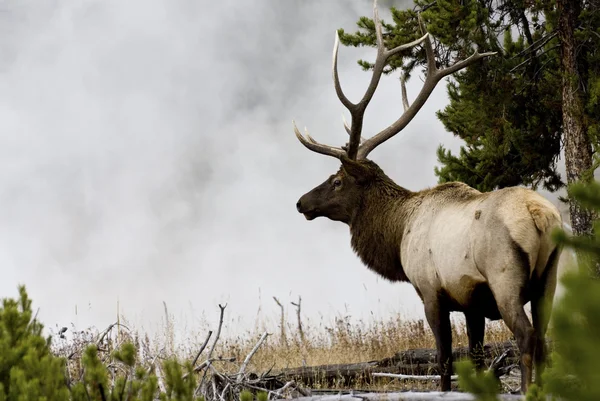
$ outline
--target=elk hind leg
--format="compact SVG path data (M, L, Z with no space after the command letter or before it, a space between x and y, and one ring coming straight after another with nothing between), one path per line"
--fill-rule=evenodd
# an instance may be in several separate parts
M442 307L439 297L432 299L426 299L425 304L425 314L429 325L433 332L436 342L441 379L441 391L451 391L451 376L453 371L452 362L452 336L450 318L450 313L446 308Z
M521 391L525 394L532 380L533 356L536 343L536 336L533 328L520 302L503 300L506 302L501 306L499 305L500 312L505 323L514 335L521 355L520 359L521 375Z
M542 375L545 369L547 354L547 348L545 340L545 336L549 323L555 290L556 288L559 250L555 249L546 263L546 267L540 279L535 282L532 289L531 306L533 325L536 337L536 342L534 355L535 373L535 380L539 387L542 385Z
M502 320L515 336L521 356L520 360L521 374L521 392L525 394L532 380L533 356L536 342L534 329L525 312L524 307L524 300L525 278L515 277L519 275L509 273L510 269L506 269L504 274L495 275L494 281L490 280L490 287L495 297Z

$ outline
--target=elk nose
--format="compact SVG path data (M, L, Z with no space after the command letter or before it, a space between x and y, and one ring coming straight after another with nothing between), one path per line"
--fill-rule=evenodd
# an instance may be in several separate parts
M297 211L300 212L301 208L301 200L298 200L298 202L296 204Z

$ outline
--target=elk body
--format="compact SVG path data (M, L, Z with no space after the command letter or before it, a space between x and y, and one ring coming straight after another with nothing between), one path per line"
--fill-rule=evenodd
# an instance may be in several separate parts
M502 319L515 336L521 356L521 391L525 393L532 380L533 364L536 369L536 381L540 381L546 358L545 335L556 285L558 260L561 250L551 239L551 231L562 226L561 217L556 207L536 192L522 187L514 187L483 193L462 183L453 182L414 192L400 186L387 176L378 165L366 157L371 150L400 131L416 114L440 79L490 54L476 54L445 69L437 69L428 33L416 41L391 50L385 50L375 0L374 13L378 51L371 82L362 100L356 104L349 101L342 92L337 74L337 35L333 57L333 75L336 93L352 115L352 126L344 125L350 137L349 143L341 148L320 144L308 135L304 137L294 125L296 136L307 149L341 159L341 168L323 183L301 197L296 209L309 220L324 217L347 224L350 230L352 248L368 268L391 281L410 282L423 302L427 321L435 337L440 367L442 391L449 391L452 367L450 311L459 311L465 314L471 355L480 369L484 362L476 349L483 345L486 318L493 320ZM428 69L423 89L411 106L404 101L405 113L389 127L367 140L361 138L363 114L376 88L386 60L391 54L418 44L423 44L427 57ZM532 321L526 315L524 305L531 301Z

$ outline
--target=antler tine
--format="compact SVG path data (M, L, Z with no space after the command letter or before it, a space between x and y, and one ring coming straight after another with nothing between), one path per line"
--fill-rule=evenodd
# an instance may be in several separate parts
M356 105L351 102L344 94L340 84L337 66L338 53L339 49L339 45L340 41L338 31L336 31L335 37L333 54L332 58L332 71L334 83L334 87L337 95L342 104L349 110L351 111L356 108Z
M404 111L406 112L406 110L410 107L407 95L405 78L401 74L400 79L402 95L402 99Z
M344 115L342 113L342 117L344 128L348 135L351 135L351 129L346 120ZM362 137L358 140L362 143L363 139Z
M346 152L343 149L322 144L314 140L309 134L307 129L305 128L306 137L299 131L296 125L294 120L292 120L293 125L295 134L299 141L308 149L321 154L331 156L338 158Z
M429 73L434 73L437 69L435 59L435 55L431 41L432 40L428 37L424 44L424 48L426 53L427 67L427 74L429 77ZM418 13L417 15L419 27L422 33L424 32L428 33L425 26L421 13Z
M432 44L427 32L426 35L419 39L419 43L424 41L424 46L427 59L427 70L425 82L420 92L410 106L406 108L404 113L391 125L382 131L370 138L363 141L358 150L357 154L357 158L361 159L366 158L369 153L379 145L398 133L412 120L424 104L441 79L457 71L466 67L487 56L495 55L497 52L479 53L476 51L467 59L460 61L449 67L442 69L437 68ZM421 31L425 31L425 27L420 14L418 14ZM403 100L405 108L408 104L407 98L405 104Z
M346 120L342 112L342 118L344 127L348 135L352 134L351 133L351 129Z
M351 134L351 129L347 122L343 113L342 112L342 117L343 123L345 130L350 137ZM349 142L342 146L342 149L346 151L348 150ZM359 143L361 143L363 142L363 138L361 136L359 139Z

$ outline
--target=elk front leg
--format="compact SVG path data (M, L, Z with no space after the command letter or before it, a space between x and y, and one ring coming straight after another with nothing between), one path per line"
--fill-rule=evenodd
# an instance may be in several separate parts
M440 303L440 299L436 298L425 302L425 312L428 323L433 332L436 342L437 352L441 378L441 391L450 391L451 387L451 376L453 371L452 366L452 337L450 321L450 313Z
M484 367L484 358L485 358L483 346L485 326L485 318L482 314L475 312L465 313L467 332L469 343L469 352L471 359L479 371Z

